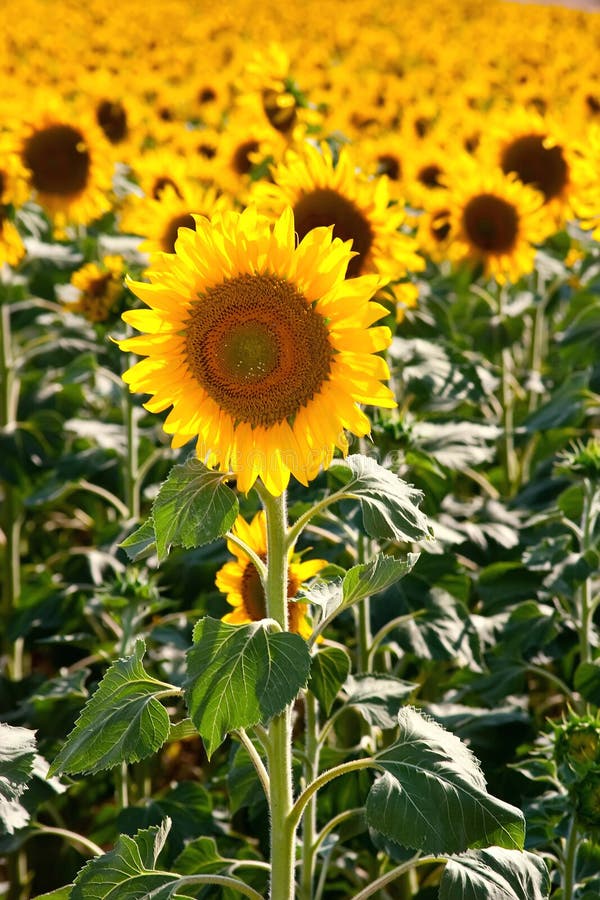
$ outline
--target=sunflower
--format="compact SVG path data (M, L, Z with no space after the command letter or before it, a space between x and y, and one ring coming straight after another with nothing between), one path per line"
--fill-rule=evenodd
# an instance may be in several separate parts
M457 168L448 182L448 192L444 199L448 201L448 212L440 222L444 227L449 226L450 243L447 250L449 258L456 261L468 260L483 265L484 272L502 282L508 279L514 282L534 268L535 244L541 243L553 228L544 211L542 194L524 185L514 176L507 176L499 170L483 170L474 164Z
M487 141L482 149L482 161L500 167L505 174L515 174L523 184L536 188L542 195L549 214L553 216L558 225L572 212L572 200L574 188L573 169L576 163L573 143L551 119L528 110L518 108L489 125Z
M122 257L117 255L104 256L101 263L91 262L86 264L71 275L70 284L78 289L78 296L76 300L65 303L65 307L68 311L80 314L93 323L105 322L115 310L116 302L123 290L123 284L124 262Z
M171 149L165 148L156 148L138 156L131 162L131 170L133 176L146 196L155 200L159 200L165 188L170 185L179 198L183 197L182 185L189 179L190 163L181 154Z
M227 595L227 602L235 609L223 617L223 621L233 624L241 624L265 618L267 614L264 588L259 573L248 555L234 541L227 541L228 551L235 556L236 560L225 564L216 575L216 587ZM241 515L236 520L231 531L254 551L264 562L267 557L266 517L264 511L259 511L249 524ZM288 556L288 600L293 601L304 582L318 574L328 564L326 560L320 559L301 561L300 556L291 550ZM289 630L299 634L306 639L310 638L312 631L310 624L306 617L307 604L296 602L288 602Z
M194 228L194 214L209 216L220 209L228 208L229 202L225 196L218 196L216 188L210 187L203 188L191 180L176 182L164 184L158 192L158 197L151 196L143 198L132 196L124 208L121 223L121 230L127 233L140 235L145 239L140 245L140 250L149 253L160 251L172 254L180 227Z
M87 225L110 208L110 193L112 188L113 158L103 133L93 120L83 114L75 114L68 108L51 101L23 126L19 142L20 161L28 173L29 181L36 200L48 213L59 228L69 223Z
M321 116L314 107L309 106L296 82L291 70L291 62L285 49L276 42L271 42L266 48L254 52L252 56L247 62L238 85L239 93L235 104L245 110L251 120L262 123L290 141L298 141L303 137L309 127L317 127L321 120Z
M389 280L401 278L408 272L423 269L423 262L416 252L416 244L412 238L398 231L405 219L402 207L389 205L389 186L386 176L370 179L358 173L347 148L342 148L335 165L330 145L324 144L319 148L306 144L301 152L290 151L282 164L275 167L272 172L273 183L257 183L252 195L258 205L268 212L276 215L289 204L293 208L296 230L301 240L314 228L321 226L333 226L333 235L345 241L352 240L355 255L348 266L347 277L376 272Z
M314 229L296 246L293 213L287 208L275 224L249 207L243 213L225 212L209 220L195 215L196 230L181 228L174 255L163 254L148 274L152 283L130 282L130 287L151 309L125 312L124 321L146 334L118 342L122 349L146 356L123 376L132 390L154 395L145 407L155 413L173 407L163 426L177 448L196 436L198 457L224 471L234 469L241 492L248 492L258 476L274 496L286 489L291 473L305 485L330 463L336 446L345 454L349 447L345 429L361 437L370 432L370 422L358 403L394 408L393 394L382 382L390 374L386 363L377 353L389 346L391 336L388 327L369 327L386 313L384 307L369 300L384 280L370 275L349 281L344 278L352 253L349 244L333 238L332 229Z

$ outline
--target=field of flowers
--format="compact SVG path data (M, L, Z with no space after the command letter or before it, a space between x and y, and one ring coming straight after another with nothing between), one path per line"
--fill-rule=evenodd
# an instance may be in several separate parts
M0 36L0 456L0 897L57 900L262 900L599 900L600 881L600 15L580 10L477 0L229 3L4 0Z

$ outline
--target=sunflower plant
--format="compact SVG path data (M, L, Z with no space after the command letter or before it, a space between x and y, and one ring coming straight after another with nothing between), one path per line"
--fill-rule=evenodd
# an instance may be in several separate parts
M356 650L335 639L337 622L407 575L432 537L432 524L421 509L422 493L372 457L350 450L350 438L365 438L372 426L361 406L393 408L384 352L392 337L378 322L386 310L371 298L383 282L378 274L344 278L354 252L328 228L314 228L296 245L292 210L286 209L274 223L249 209L195 220L195 229L181 229L173 254L158 255L147 280L129 284L147 307L124 313L125 321L143 334L118 341L122 350L144 356L123 375L131 390L152 395L145 407L155 413L171 408L163 424L175 448L195 439L195 453L173 467L154 499L151 516L121 544L134 561L152 553L163 564L175 547L189 552L224 539L235 558L217 572L217 585L234 609L221 619L207 615L196 621L182 671L172 682L153 676L143 637L109 667L51 766L50 773L85 774L138 764L172 742L199 735L209 762L228 739L237 747L230 764L229 790L239 797L239 778L268 817L268 856L223 857L210 834L199 832L165 871L156 863L172 826L170 816L132 837L123 834L109 853L94 845L92 858L77 875L70 897L83 899L115 890L119 896L194 897L211 885L251 898L310 899L320 894L335 847L367 827L375 845L394 861L375 877L357 878L355 900L364 900L421 867L438 872L443 897L458 898L467 883L474 897L486 897L491 886L532 884L540 897L548 887L544 862L523 851L525 822L519 809L489 793L477 758L461 740L409 702L418 686L392 674L374 673L368 656L383 648L389 627L372 636L358 634ZM355 564L341 567L313 557L306 542L312 530L326 530L333 522L353 536ZM330 785L348 778L354 803L338 812L331 804ZM348 730L348 713L360 722Z

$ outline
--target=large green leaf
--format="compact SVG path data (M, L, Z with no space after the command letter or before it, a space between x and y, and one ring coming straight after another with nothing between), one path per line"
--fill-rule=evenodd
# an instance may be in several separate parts
M350 670L350 658L346 650L339 647L324 647L313 656L308 687L314 694L328 716L335 699Z
M450 859L445 869L440 883L439 900L545 900L549 896L550 884L549 875L545 864L541 858L530 853L494 847L488 850L470 851L458 857Z
M408 697L418 688L416 684L381 674L351 676L346 680L345 691L347 695L346 705L356 707L369 724L386 729L394 728L397 724L399 710L404 700Z
M112 900L166 900L175 896L179 876L163 871L155 871L158 857L165 843L171 822L167 819L160 827L153 826L137 833L136 837L120 836L113 850L88 862L77 876L71 896L71 900L103 900L108 897Z
M0 833L11 834L28 824L29 818L28 811L20 804L20 798L27 789L33 774L36 752L35 732L26 728L0 723Z
M145 651L144 641L138 639L133 656L115 662L106 673L99 686L84 708L77 722L51 767L51 773L62 772L76 773L93 772L112 767L123 761L130 762L138 761L159 749L169 736L170 723L168 714L157 696L172 687L149 676L144 669L141 661Z
M190 715L204 742L209 758L231 730L264 722L283 711L307 683L310 667L310 654L305 641L298 635L285 632L272 634L268 631L264 621L241 626L231 625L207 616L198 622L194 630L194 645L188 652L188 678L186 684L186 698Z
M160 562L167 556L172 544L188 549L198 547L211 542L223 535L231 528L238 513L239 507L237 496L225 483L226 476L209 468L196 458L191 458L181 465L174 466L154 501L152 511L158 557Z
M421 492L368 457L358 454L342 460L335 460L329 470L344 483L344 494L358 499L361 504L364 527L367 533L373 538L405 542L420 541L433 538L432 528L426 516L417 506L422 496Z
M524 841L524 819L520 810L489 795L478 762L469 749L455 736L414 709L406 707L398 714L399 740L376 756L377 765L385 772L373 786L367 799L367 817L370 825L399 844L434 854L453 853L495 845L512 849L521 849Z

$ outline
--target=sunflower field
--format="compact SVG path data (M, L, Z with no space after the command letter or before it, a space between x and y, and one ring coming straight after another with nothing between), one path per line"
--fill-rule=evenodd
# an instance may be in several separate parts
M257 2L4 0L0 38L0 896L13 900L368 900L598 900L600 893L600 10L486 0Z

